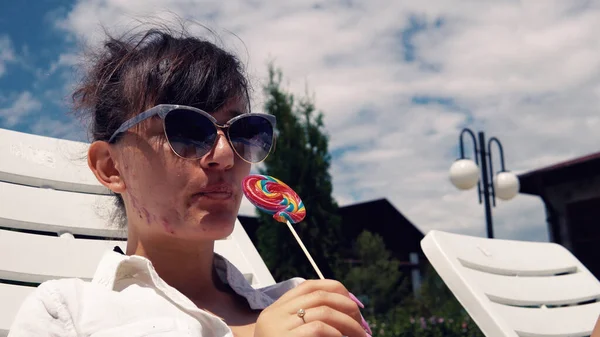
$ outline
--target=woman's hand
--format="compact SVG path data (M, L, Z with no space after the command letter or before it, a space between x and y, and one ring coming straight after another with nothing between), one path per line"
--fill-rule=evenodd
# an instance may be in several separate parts
M368 335L361 325L364 321L362 317L357 303L351 299L348 291L340 282L333 280L308 280L286 293L270 306L263 310L256 323L254 337L311 337L315 336L322 337L339 337L343 336L354 337L367 337ZM304 317L298 314L300 309L304 309Z

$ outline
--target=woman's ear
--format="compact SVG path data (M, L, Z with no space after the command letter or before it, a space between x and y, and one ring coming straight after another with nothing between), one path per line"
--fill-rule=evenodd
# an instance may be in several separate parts
M116 158L117 152L112 149L110 144L104 141L95 141L90 146L88 152L88 165L100 183L115 193L122 194L126 188L125 183L118 169L118 158Z

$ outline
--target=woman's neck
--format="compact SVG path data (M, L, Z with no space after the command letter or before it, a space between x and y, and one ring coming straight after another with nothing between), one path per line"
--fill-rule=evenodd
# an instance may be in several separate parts
M159 276L166 282L194 301L205 301L209 303L219 298L219 278L215 275L213 266L214 252L214 241L196 242L172 238L161 238L153 240L143 240L137 239L128 241L127 254L143 256L149 259Z

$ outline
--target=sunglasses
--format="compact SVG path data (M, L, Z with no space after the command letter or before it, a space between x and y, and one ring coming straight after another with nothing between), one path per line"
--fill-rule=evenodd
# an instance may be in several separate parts
M218 124L216 119L206 112L196 108L182 105L161 104L147 110L128 120L119 127L110 138L108 142L112 143L116 142L118 136L124 133L130 128L143 121L157 115L162 119L165 136L173 152L178 156L185 159L198 159L209 153L215 145L218 139L218 129L222 129L235 153L246 162L253 163L259 163L266 159L273 147L275 138L274 131L277 119L273 115L258 113L247 113L236 116L223 125Z

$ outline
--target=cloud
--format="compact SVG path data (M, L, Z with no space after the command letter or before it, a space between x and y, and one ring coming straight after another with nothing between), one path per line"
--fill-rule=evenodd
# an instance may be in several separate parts
M42 105L40 101L33 96L31 92L25 91L17 95L16 97L10 105L10 106L4 108L0 108L0 121L2 121L4 126L9 128L14 126L20 122L22 118L40 109Z
M36 120L31 126L31 132L35 134L57 138L79 141L87 141L86 127L76 119L62 120L54 119L45 116Z
M63 68L71 68L78 65L81 61L80 55L73 53L64 53L59 55L57 60L51 63L49 68L44 75L47 76L54 74L58 69Z
M16 60L15 51L13 47L12 43L10 39L7 35L0 35L0 77L4 74L6 70L6 64L10 62L14 62Z
M307 85L315 94L317 107L324 111L334 157L332 169L335 196L342 204L385 196L423 231L435 228L478 235L485 235L485 220L475 192L459 192L449 182L447 171L457 154L458 133L463 126L485 130L488 137L497 136L503 144L508 168L521 172L598 150L600 142L598 108L600 104L600 35L600 9L597 2L556 0L541 2L498 1L493 3L472 1L452 2L443 1L409 2L376 0L365 2L331 1L204 1L200 2L158 1L79 0L72 9L57 25L78 41L97 43L101 37L100 22L114 30L130 28L133 18L152 13L160 17L169 17L169 11L207 24L223 37L225 46L236 51L247 64L251 76L257 86L266 78L266 61L272 60L283 69L287 89L302 96ZM543 206L537 197L520 196L493 209L498 236L542 240L547 238ZM261 90L256 90L255 102L258 108L262 101Z

